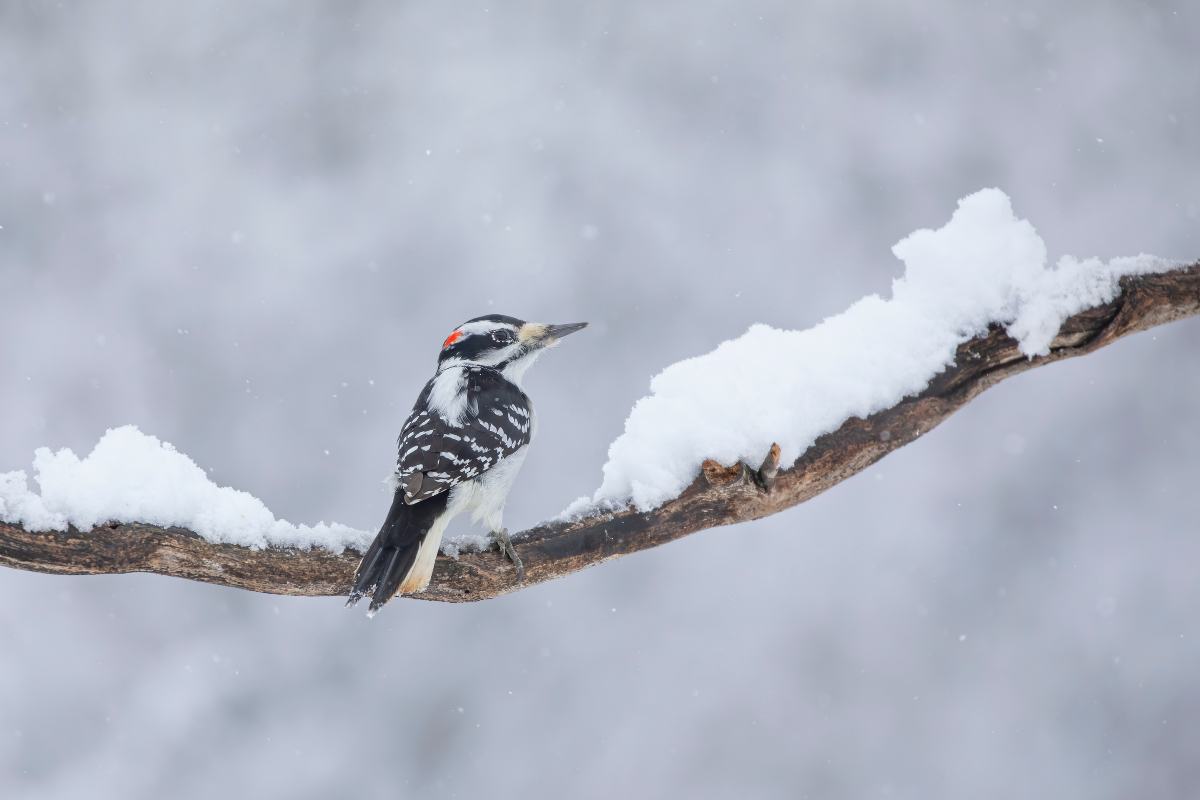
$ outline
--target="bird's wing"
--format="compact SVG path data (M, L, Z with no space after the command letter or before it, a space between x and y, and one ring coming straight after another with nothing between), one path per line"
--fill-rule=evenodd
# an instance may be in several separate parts
M463 367L462 371L466 394L466 404L459 424L442 416L430 401L434 383L427 384L399 437L396 478L408 504L415 504L446 491L464 481L475 478L497 465L502 460L529 443L532 433L531 405L525 394L495 370L484 367Z

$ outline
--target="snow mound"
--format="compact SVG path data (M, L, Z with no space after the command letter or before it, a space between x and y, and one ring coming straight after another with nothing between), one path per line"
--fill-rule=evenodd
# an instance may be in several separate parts
M370 542L373 534L336 524L296 525L276 518L261 500L246 492L214 484L195 462L170 444L142 433L132 425L108 430L89 455L81 459L68 448L53 452L47 448L37 449L33 465L40 495L30 492L25 471L0 473L0 519L32 531L67 530L68 524L85 531L108 522L136 522L191 530L210 541L260 548L271 546L309 548L318 546L338 553L348 546L361 550Z
M672 364L651 380L651 394L635 403L623 433L611 446L601 485L592 498L580 498L562 513L566 519L630 504L646 511L676 496L693 481L704 458L714 458L723 463L761 461L773 441L781 444L783 465L792 465L819 436L834 430L850 417L866 417L924 389L932 378L953 362L957 346L995 323L1003 323L1027 356L1045 355L1062 322L1071 315L1115 298L1120 276L1169 269L1173 265L1148 255L1103 262L1064 256L1053 270L1047 267L1046 246L1032 225L1014 215L1009 198L999 189L985 189L960 200L951 220L940 229L915 231L892 248L905 267L904 276L894 281L890 300L868 295L844 312L803 331L784 331L759 324L705 355Z

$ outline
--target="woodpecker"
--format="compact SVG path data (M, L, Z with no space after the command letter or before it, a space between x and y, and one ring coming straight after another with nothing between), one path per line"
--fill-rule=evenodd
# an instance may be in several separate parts
M505 502L537 427L532 404L520 386L525 372L542 352L588 324L539 324L497 314L474 318L456 328L443 342L434 377L425 385L399 435L397 464L388 481L394 492L391 507L380 530L359 564L346 607L353 607L363 596L371 594L370 617L395 595L419 593L428 587L443 534L452 518L466 511L487 526L500 551L513 563L519 580L523 579L523 566L502 523Z

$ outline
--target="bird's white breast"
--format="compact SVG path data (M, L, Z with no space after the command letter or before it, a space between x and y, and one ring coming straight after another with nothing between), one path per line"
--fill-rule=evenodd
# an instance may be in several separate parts
M462 483L451 490L450 507L455 513L469 512L473 522L483 522L490 527L498 527L507 497L526 457L528 444L517 450L477 478Z

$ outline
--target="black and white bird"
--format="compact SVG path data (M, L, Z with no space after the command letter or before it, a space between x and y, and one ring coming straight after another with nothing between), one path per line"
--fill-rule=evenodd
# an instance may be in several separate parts
M419 593L428 586L445 529L455 516L467 512L487 526L499 548L513 563L520 579L524 568L502 523L504 505L537 427L533 406L521 387L523 374L539 355L564 337L585 327L587 323L554 325L525 322L509 316L491 315L473 319L456 328L443 342L435 375L425 386L399 435L397 464L390 480L394 489L391 507L382 527L360 563L347 606L353 606L364 596L371 595L370 615L397 594Z

